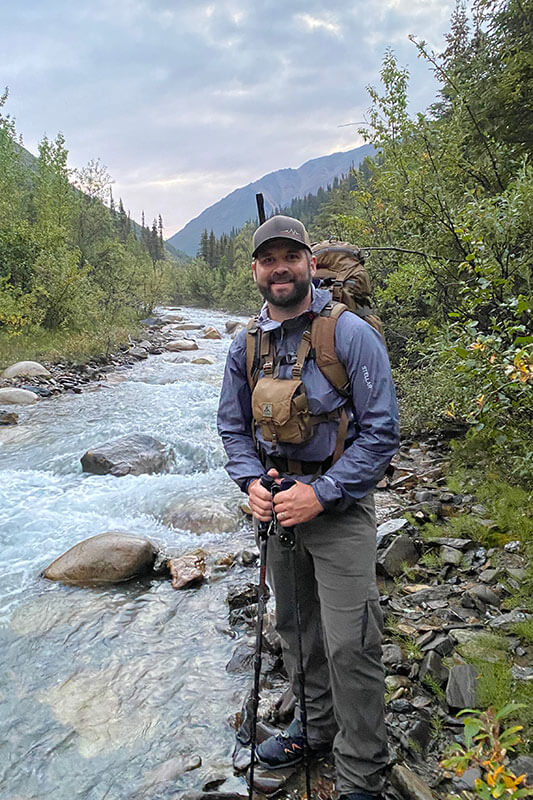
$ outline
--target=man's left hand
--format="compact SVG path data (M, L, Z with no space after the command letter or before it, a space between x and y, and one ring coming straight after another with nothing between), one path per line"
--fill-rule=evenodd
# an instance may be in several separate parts
M300 482L296 482L291 488L285 491L277 493L274 497L274 508L277 518L282 526L288 527L303 523L315 518L318 514L324 510L315 493L311 485Z

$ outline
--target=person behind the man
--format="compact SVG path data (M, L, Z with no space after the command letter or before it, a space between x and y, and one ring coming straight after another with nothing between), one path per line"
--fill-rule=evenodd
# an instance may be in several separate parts
M253 399L247 372L247 331L241 331L232 343L227 358L218 414L218 426L228 458L227 472L248 495L255 521L268 521L272 514L272 496L260 483L261 475L292 477L297 483L275 496L275 514L284 526L295 526L308 739L311 754L321 755L333 748L337 774L336 787L342 800L379 800L388 757L384 719L384 673L381 660L382 617L375 577L376 528L373 492L398 446L398 421L395 394L386 350L377 331L353 313L343 312L335 325L335 350L349 377L348 397L341 395L326 379L308 347L301 375L307 401L308 433L284 442L283 431L269 422L279 394L286 395L304 333L331 301L330 292L313 286L316 263L305 228L299 220L275 215L254 231L252 274L265 302L256 323L257 354L266 335L271 350L263 355ZM293 601L293 576L287 551L274 536L269 538L268 575L276 600L276 624L282 643L284 660L296 698L299 694L297 675L297 639ZM304 749L299 705L288 731L263 741L256 750L259 763L271 769L301 761ZM334 456L345 411L348 425L336 462Z

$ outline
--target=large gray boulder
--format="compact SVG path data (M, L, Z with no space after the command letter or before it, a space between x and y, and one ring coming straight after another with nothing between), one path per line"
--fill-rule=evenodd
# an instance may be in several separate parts
M21 361L7 367L2 373L2 377L6 378L21 377L51 377L51 374L44 366L37 362L31 361Z
M89 586L94 585L120 583L151 572L157 551L149 540L121 532L106 532L89 538L75 545L56 559L43 571L42 576L53 581L58 581L71 585Z
M165 445L149 435L133 434L91 448L82 456L81 461L83 471L99 475L110 474L120 477L130 474L136 475L159 472L163 471L170 463L170 455Z
M35 403L39 398L38 394L32 391L18 388L0 388L0 405L4 404L7 405L14 405L18 404L23 405L27 405Z

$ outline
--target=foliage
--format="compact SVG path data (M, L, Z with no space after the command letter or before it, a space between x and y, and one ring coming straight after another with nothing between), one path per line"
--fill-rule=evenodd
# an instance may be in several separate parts
M514 750L521 740L519 733L522 729L522 725L512 725L502 730L502 721L512 716L516 716L516 712L523 707L518 704L509 704L497 711L492 707L483 712L469 708L459 712L458 716L471 715L464 718L464 744L453 744L448 748L447 755L441 763L444 768L454 770L459 777L470 767L475 766L481 769L482 777L476 779L475 784L476 797L488 800L495 798L508 798L512 800L533 796L533 787L525 786L525 775L517 776L507 766L506 755ZM454 800L458 795L453 795L449 800Z
M18 141L14 120L2 112L8 98L7 89L0 98L0 338L3 342L2 365L9 364L9 353L25 342L28 349L34 349L30 342L48 338L45 331L72 333L79 343L90 343L94 332L102 340L105 329L114 340L114 331L124 326L135 326L138 319L149 314L155 305L168 297L171 284L171 264L164 259L161 218L149 229L132 224L121 203L116 211L111 193L111 179L103 165L94 160L84 169L72 171L67 166L68 153L62 133L51 139L44 137L39 146L39 157L29 164ZM16 347L8 345L14 336L18 339Z

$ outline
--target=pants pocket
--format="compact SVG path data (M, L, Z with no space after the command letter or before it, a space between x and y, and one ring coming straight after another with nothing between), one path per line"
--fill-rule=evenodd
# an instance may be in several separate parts
M361 640L361 646L363 651L371 650L381 646L383 627L383 616L378 599L367 599L363 614Z

